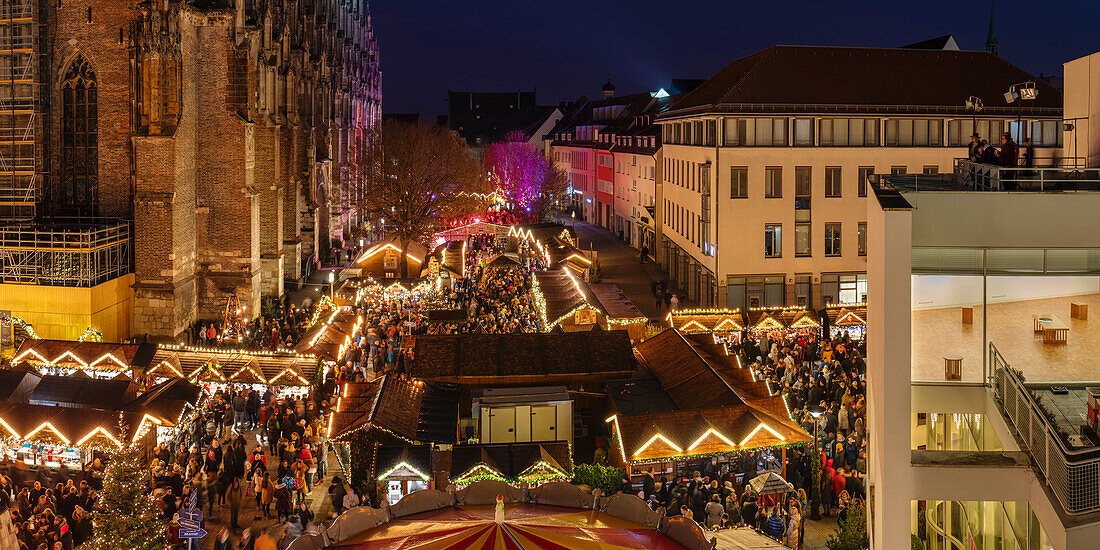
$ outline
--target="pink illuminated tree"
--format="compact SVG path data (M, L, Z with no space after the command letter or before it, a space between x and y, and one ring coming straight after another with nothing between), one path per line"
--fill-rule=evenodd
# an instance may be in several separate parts
M554 204L562 199L564 195L566 176L549 162L540 151L529 145L526 136L519 130L509 133L503 142L490 144L482 155L494 187L505 199L517 218L540 220Z

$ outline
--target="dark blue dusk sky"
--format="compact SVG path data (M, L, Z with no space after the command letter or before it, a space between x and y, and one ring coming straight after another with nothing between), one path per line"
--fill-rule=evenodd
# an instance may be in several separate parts
M706 78L731 61L776 44L873 46L892 47L953 32L962 49L983 50L988 25L990 4L983 0L864 1L848 0L817 1L793 0L764 2L668 0L375 0L370 7L381 50L383 75L383 112L390 113L419 111L424 119L445 112L446 90L507 91L536 87L539 104L552 104L584 95L597 98L609 72L619 94L657 89L673 78ZM1100 0L997 0L995 17L1001 57L1035 74L1062 74L1062 63L1100 50L1100 37L1094 30L1100 19Z

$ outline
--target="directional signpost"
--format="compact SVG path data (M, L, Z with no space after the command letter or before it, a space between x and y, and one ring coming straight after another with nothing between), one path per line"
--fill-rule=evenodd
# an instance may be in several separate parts
M180 528L179 537L183 539L196 539L204 537L207 533L202 527L203 523L203 515L201 510L195 510L195 506L197 505L198 491L194 489L191 493L188 505L188 509L178 511L179 518L178 523Z

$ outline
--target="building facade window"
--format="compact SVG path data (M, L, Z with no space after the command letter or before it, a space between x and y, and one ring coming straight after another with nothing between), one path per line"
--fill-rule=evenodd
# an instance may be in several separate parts
M812 252L811 247L811 223L795 223L795 257L802 257L811 256Z
M765 167L765 198L782 198L782 167Z
M781 248L782 244L782 224L766 224L764 238L764 256L767 258L778 258L782 256Z
M98 184L98 93L96 75L85 58L78 56L70 64L61 83L62 116L61 121L61 159L59 187L54 206L63 210L75 210L80 213L94 214Z
M796 274L794 287L795 291L795 305L802 307L808 307L811 305L812 279L812 274Z
M922 171L924 175L935 175L939 173L939 167L934 165L926 165L928 166L923 166Z
M867 277L865 273L822 273L821 278L821 289L822 301L824 305L843 303L865 302L867 295Z
M900 119L886 119L886 145L902 147L915 146L942 146L943 126L943 121L939 119L920 119L900 118Z
M907 172L907 166L892 166L890 170L892 175L905 175Z
M866 256L867 222L859 222L857 229L857 254L860 256Z
M812 167L806 166L797 166L795 169L795 197L808 197L812 196Z
M959 119L948 121L948 146L967 146L971 141L971 137L974 133L978 133L981 139L985 139L991 143L999 143L999 141L990 138L1000 136L1004 131L1004 121L1000 120L978 120L976 126L972 119Z
M723 123L723 138L722 143L726 146L755 146L759 147L774 146L788 146L787 131L788 119L784 118L724 118Z
M794 135L793 146L814 146L814 123L813 119L803 118L796 118L794 121Z
M874 167L858 167L857 195L860 197L867 197L867 188L870 176L874 174Z
M1031 137L1033 146L1038 146L1061 147L1063 144L1063 133L1060 127L1059 121L1033 121L1031 124Z
M731 185L730 198L748 198L748 168L744 166L735 166L731 168Z
M839 118L837 119L822 119L819 124L820 128L819 135L819 146L879 146L879 129L880 119L871 119L855 118L851 119Z
M840 167L825 167L825 196L828 197L838 198L842 196L841 169Z
M784 307L785 296L784 275L766 275L764 276L728 276L727 281L727 307L743 309L761 307Z
M826 256L841 256L841 223L825 223L825 245L824 252Z

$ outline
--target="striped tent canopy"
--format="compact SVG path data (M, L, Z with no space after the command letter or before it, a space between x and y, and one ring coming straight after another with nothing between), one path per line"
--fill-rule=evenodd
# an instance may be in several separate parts
M335 544L331 548L353 550L401 549L406 550L555 550L580 548L592 550L641 549L654 550L681 550L686 548L658 530L599 511L523 503L506 503L504 510L504 521L497 523L494 519L494 505L471 505L453 506L397 518Z

